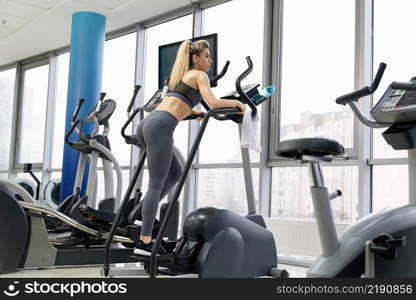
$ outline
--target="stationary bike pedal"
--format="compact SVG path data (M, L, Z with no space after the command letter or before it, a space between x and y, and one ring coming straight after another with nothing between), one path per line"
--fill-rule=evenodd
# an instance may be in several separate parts
M370 248L372 252L386 259L395 259L398 254L398 248L406 245L406 236L400 236L392 237L390 234L384 233L374 239Z
M392 247L397 248L406 246L407 244L406 236L402 235L398 235L400 236L395 236L390 239L386 240L385 243L387 247Z

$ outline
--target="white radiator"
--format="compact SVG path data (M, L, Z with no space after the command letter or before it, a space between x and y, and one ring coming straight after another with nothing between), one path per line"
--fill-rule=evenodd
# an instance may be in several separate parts
M319 237L317 226L316 222L297 220L283 220L270 218L265 220L268 229L273 233L277 249L279 253L284 253L296 255L315 256L320 256L322 252ZM344 231L349 225L347 224L336 224L338 235Z

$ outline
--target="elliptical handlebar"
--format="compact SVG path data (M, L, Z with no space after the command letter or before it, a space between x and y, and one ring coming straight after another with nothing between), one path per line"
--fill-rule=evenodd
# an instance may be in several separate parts
M79 122L79 126L80 126L79 130L79 134L80 138L84 143L88 144L89 142L89 137L86 136L83 132L83 125L84 119L78 120Z
M80 137L82 141L88 143L88 138L84 135L82 131L83 123L84 119L78 119L78 116L80 112L81 108L85 101L85 99L84 98L80 98L77 103L74 113L71 119L71 127L65 135L65 142L69 145L73 144L69 139L70 136L74 130L75 130ZM105 92L101 92L100 95L99 101L97 104L89 114L86 118L86 120L93 118L92 119L92 120L96 128L95 127L94 133L98 130L99 125L96 116L100 109L101 104L102 104L106 94ZM79 124L81 128L77 129L77 127Z
M84 98L80 98L77 103L74 113L71 119L71 122L75 122L77 118L79 113L82 106L85 101L85 99Z
M65 136L65 142L69 145L70 145L73 143L69 141L69 137L78 125L80 122L79 118L78 120L77 118L74 123L73 121L71 128L68 131Z
M253 117L256 113L257 115L257 110L256 106L251 100L241 87L241 81L249 74L250 74L253 68L253 64L249 55L246 58L248 66L246 70L241 74L240 74L236 80L236 89L238 93L242 99L252 110L252 113Z
M361 98L372 94L376 91L382 78L382 77L387 65L386 64L382 62L379 66L378 70L371 85L369 86L364 87L351 93L341 96L336 99L336 103L339 104L345 105L353 101L356 101Z
M135 85L134 88L133 96L132 97L129 104L127 109L127 113L130 113L132 109L136 98L138 93L141 88L141 85Z
M127 109L128 119L125 123L121 129L121 133L122 137L126 140L129 139L129 134L128 136L125 132L126 129L135 117L140 111L141 115L140 113L141 120L143 117L143 108L141 107L136 108L130 116L130 113L134 105L135 100L140 89L141 89L141 85L135 85L133 95L130 101L129 105Z
M106 95L106 93L105 92L101 92L100 95L99 100L98 102L90 112L86 118L88 119L95 120L97 118L97 114L100 112L101 106L103 102Z
M228 70L229 64L230 66L230 61L227 60L223 68L220 73L213 77L210 81L210 85L212 86L214 84L225 75Z
M227 60L225 64L220 73L213 77L210 81L210 86L211 86L217 82L225 75L228 70L229 64L230 66L230 61ZM211 110L211 109L204 99L201 98L201 103L202 105L205 109L207 111ZM191 118L187 117L186 120L189 120L198 118L199 116L197 117L193 117Z
M135 109L123 126L121 130L121 135L122 135L124 139L128 139L130 137L125 132L126 129L135 117L140 111L141 115L141 120L143 117L143 111L144 111L142 107L140 107Z

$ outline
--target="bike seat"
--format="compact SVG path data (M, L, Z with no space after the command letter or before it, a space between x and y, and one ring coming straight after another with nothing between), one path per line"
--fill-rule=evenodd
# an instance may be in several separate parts
M299 139L293 139L280 142L278 149L276 152L279 156L290 158L300 159L304 155L306 155L318 157L322 157L330 155L334 155L335 156L344 154L345 151L343 146L339 143L337 141L323 138L301 138Z

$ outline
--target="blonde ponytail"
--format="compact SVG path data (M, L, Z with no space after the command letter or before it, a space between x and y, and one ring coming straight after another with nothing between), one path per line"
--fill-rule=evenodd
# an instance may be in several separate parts
M180 46L177 53L176 59L171 72L169 82L169 89L174 90L179 82L182 78L185 73L192 67L192 55L199 55L205 48L209 48L209 43L204 40L200 40L193 42L190 40L185 40Z
M192 44L192 40L185 40L180 46L178 50L175 62L173 67L171 73L169 81L169 89L172 90L175 88L185 73L185 72L189 70L190 45Z

